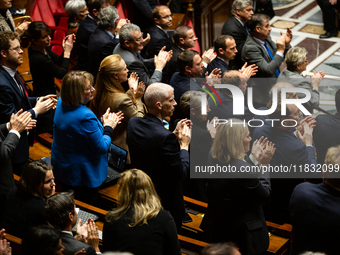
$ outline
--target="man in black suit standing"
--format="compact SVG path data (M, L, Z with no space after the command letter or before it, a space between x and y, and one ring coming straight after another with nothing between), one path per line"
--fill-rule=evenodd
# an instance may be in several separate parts
M118 10L112 6L108 6L100 9L98 16L98 26L95 30L90 37L88 45L88 51L89 63L88 71L96 78L100 64L104 58L112 54L113 50L119 42L119 32L121 27L126 23L126 19L119 20Z
M180 231L185 212L182 187L181 182L186 176L189 169L189 155L188 151L191 134L189 126L190 121L186 120L182 120L177 125L173 133L165 128L162 121L168 116L173 114L174 108L177 104L174 98L173 88L167 84L159 83L154 83L147 88L144 95L144 99L149 111L143 118L138 117L134 117L130 119L127 131L127 141L131 155L131 166L140 169L149 175L153 182L160 198L164 209L169 211L174 218L178 232Z
M29 124L31 120L31 114L28 112L22 113L22 109L15 114L11 114L11 118L9 123L0 124L0 163L1 167L0 174L0 204L2 205L0 208L0 223L2 220L2 215L4 211L4 207L6 200L7 195L11 189L15 186L12 167L11 158L15 149L19 142L20 137L20 133L24 131ZM31 126L27 127L30 128Z
M324 163L326 153L329 148L335 146L340 145L340 134L339 130L340 124L340 88L336 93L335 97L335 101L337 112L335 115L321 114L316 117L316 125L313 131L313 136L316 149L317 153L317 161L320 165Z
M182 25L184 26L178 26L174 31L173 35L174 43L172 46L173 55L166 67L166 71L163 76L163 82L168 83L172 77L175 72L179 72L179 69L177 61L178 55L185 50L195 47L195 43L198 39L195 34L192 28L188 26ZM210 50L205 51L202 56L203 70L202 74L204 75L209 64L215 57L213 49L208 49Z
M19 38L17 34L9 31L0 32L0 124L10 121L12 113L16 113L21 109L30 113L35 120L39 115L44 113L50 109L56 107L56 100L54 99L55 95L48 95L40 98L32 97L27 97L24 86L19 78L17 71L17 67L23 63L23 59L22 57L23 51L20 46ZM12 165L14 173L21 175L22 171L28 162L29 154L29 144L33 145L33 133L30 131L30 140L29 137L28 132L22 132L18 145L14 152L12 159Z
M235 0L232 5L232 16L224 23L221 34L224 35L228 35L232 36L235 40L238 53L237 53L235 58L230 65L234 65L234 69L241 69L244 63L241 58L242 49L247 37L249 33L246 23L249 21L254 13L253 10L253 1L249 0Z
M319 38L323 39L333 37L337 37L338 35L338 29L336 25L336 19L338 19L337 15L336 14L335 9L340 7L340 1L338 0L317 0L317 2L321 9L323 14L324 28L325 29L326 33L319 36Z
M165 46L165 51L170 51L172 46L172 40L168 33L167 33L166 29L172 27L172 14L169 8L163 5L159 5L154 8L152 13L152 17L154 21L154 26L152 26L149 33L150 33L151 38L149 42L145 48L145 58L152 58L156 55L158 55L159 51Z
M88 16L81 22L79 28L77 32L76 43L76 47L78 51L77 70L81 70L88 71L88 45L89 39L91 35L98 26L97 24L98 16L100 9L110 6L110 0L89 0L87 5L89 12Z
M64 255L72 255L85 248L86 255L96 255L98 251L100 255L98 230L96 228L95 224L91 218L81 226L81 220L79 219L76 236L73 236L72 232L72 228L77 224L77 212L75 206L73 192L62 192L55 194L48 198L42 211L42 214L45 220L50 224L58 227L61 231L61 235L62 245L66 248L63 252Z

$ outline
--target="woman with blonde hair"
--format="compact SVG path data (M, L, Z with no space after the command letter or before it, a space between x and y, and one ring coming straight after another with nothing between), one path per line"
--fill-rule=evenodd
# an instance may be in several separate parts
M209 179L207 186L209 205L201 227L208 236L209 242L233 242L238 245L242 254L261 254L267 250L269 243L268 232L262 206L270 198L271 190L269 175L268 173L262 174L253 171L244 171L244 169L258 169L262 166L268 165L275 151L274 145L262 137L254 142L250 156L246 159L245 155L250 149L250 143L251 139L248 128L240 124L240 120L234 119L228 119L227 124L220 125L218 129L210 152L208 158L207 166L218 166L224 170L219 175L215 173L215 179Z
M128 70L124 61L118 53L107 57L102 61L97 75L96 84L96 90L90 108L98 118L103 115L108 107L114 112L121 111L124 115L124 119L121 124L114 131L112 137L112 143L117 145L128 151L128 146L126 142L126 138L127 126L130 118L135 117L144 117L144 111L143 104L141 100L144 94L145 86L142 81L138 83L138 77L136 73L132 73L128 80ZM128 81L129 89L126 93L121 83L125 82ZM130 164L130 156L128 153L127 164Z
M122 173L118 182L119 186L118 195L118 207L110 212L106 215L103 230L103 240L104 250L109 251L124 251L133 253L135 255L155 255L168 254L170 255L181 254L177 234L175 223L169 212L162 209L161 203L150 177L142 171L137 169L131 169Z

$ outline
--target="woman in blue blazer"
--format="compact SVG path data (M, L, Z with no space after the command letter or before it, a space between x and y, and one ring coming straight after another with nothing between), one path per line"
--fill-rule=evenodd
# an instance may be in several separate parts
M60 97L58 101L54 119L54 126L53 141L51 155L52 164L55 170L55 177L61 186L63 190L72 189L75 191L75 197L80 200L95 201L96 193L96 188L101 185L106 178L108 171L107 152L111 143L111 136L114 128L119 124L123 117L121 113L110 113L110 107L102 117L103 125L92 112L85 106L93 97L94 87L92 86L93 78L91 74L84 71L71 71L62 80Z

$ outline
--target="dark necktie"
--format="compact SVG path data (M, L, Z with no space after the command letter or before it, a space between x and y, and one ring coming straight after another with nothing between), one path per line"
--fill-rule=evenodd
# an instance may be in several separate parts
M273 60L273 56L267 44L265 42L264 45L271 59L272 60ZM280 73L278 68L276 71L276 77L278 77Z
M17 71L14 76L15 79L17 83L18 84L22 99L23 100L25 109L23 110L27 110L30 109L30 108L27 97L25 93L23 85L17 73Z
M137 54L137 58L141 61L142 61L142 58L140 54L138 52Z

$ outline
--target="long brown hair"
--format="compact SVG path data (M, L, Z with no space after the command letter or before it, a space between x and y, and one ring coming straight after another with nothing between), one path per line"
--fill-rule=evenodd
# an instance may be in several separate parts
M117 93L125 93L125 91L121 84L112 76L116 73L119 73L122 69L120 63L122 59L120 55L115 54L106 57L101 63L97 76L95 89L93 101L92 99L91 103L90 108L98 118L104 114L107 109L108 105L113 105L114 101L114 98L112 94Z
M133 213L133 221L128 225L131 227L139 226L147 223L147 221L157 216L159 212L162 208L160 200L156 192L153 184L150 178L147 174L140 170L136 169L132 169L126 171L122 173L119 179L118 183L120 186L118 192L118 207L110 212L106 215L106 220L109 222L117 220L127 213L127 211L131 209Z

